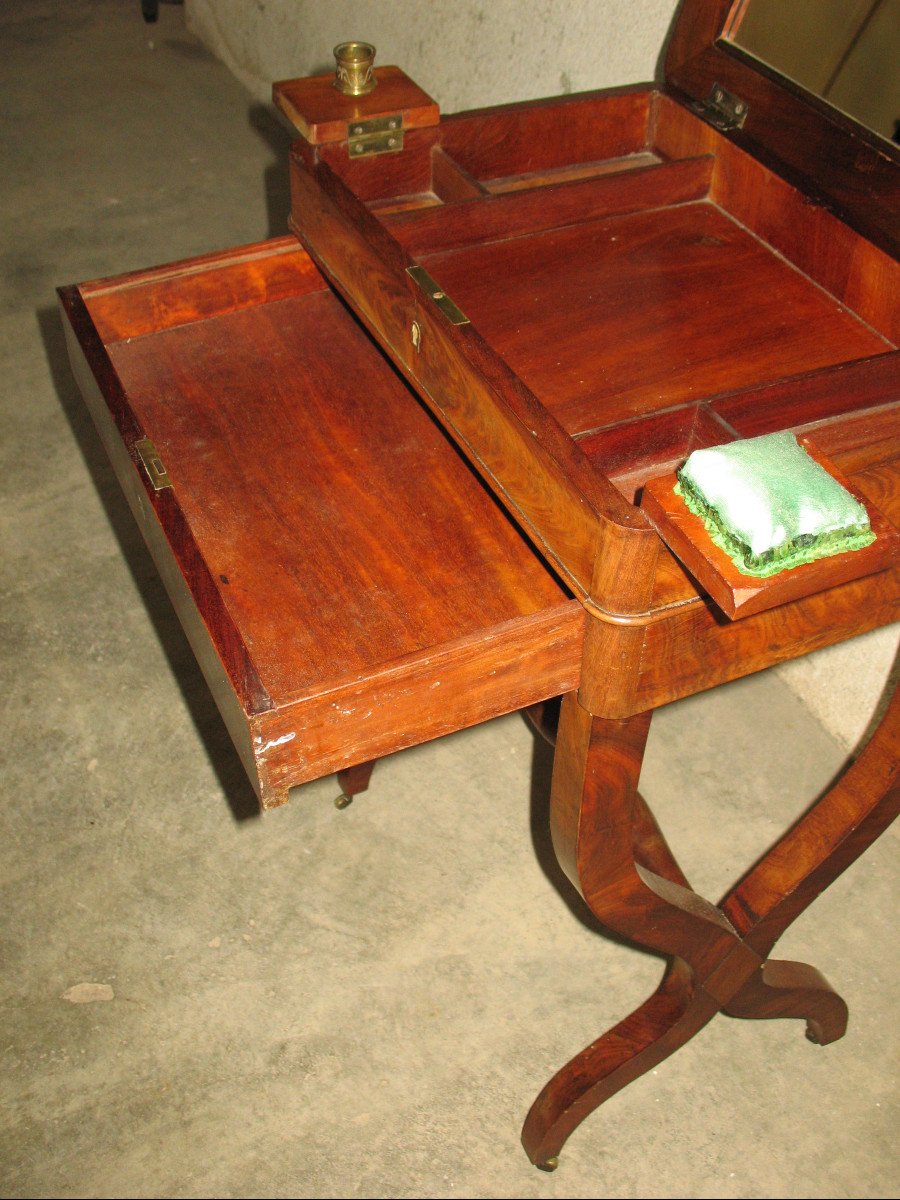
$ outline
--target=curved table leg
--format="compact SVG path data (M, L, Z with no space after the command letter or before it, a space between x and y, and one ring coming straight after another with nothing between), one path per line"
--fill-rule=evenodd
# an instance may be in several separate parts
M541 1169L552 1170L558 1165L558 1155L566 1139L591 1112L615 1093L662 1061L687 1041L715 1015L719 1005L693 986L693 972L683 960L673 959L657 991L627 1017L570 1060L544 1087L529 1111L522 1133L522 1142L531 1161Z
M819 971L807 964L785 960L769 960L754 974L721 1010L730 1016L755 1019L790 1017L805 1019L807 1037L818 1044L825 1045L842 1037L847 1028L848 1008L842 997L834 991Z
M600 1103L673 1052L720 1011L748 1017L805 1016L812 1035L823 1043L841 1036L846 1026L846 1006L816 970L803 964L766 962L769 951L790 922L883 831L900 806L900 696L896 696L872 740L845 774L716 907L691 890L636 789L651 716L650 712L620 720L592 717L572 694L563 700L551 797L551 835L560 863L595 915L611 930L673 959L659 990L627 1018L570 1061L546 1086L529 1112L522 1139L531 1161L551 1169L567 1136Z

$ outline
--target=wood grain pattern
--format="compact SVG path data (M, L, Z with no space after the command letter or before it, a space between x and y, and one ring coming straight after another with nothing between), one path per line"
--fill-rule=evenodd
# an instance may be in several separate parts
M470 325L454 326L425 297L405 272L411 259L323 162L311 176L297 160L292 171L292 222L299 236L315 249L313 255L397 363L417 382L421 393L464 449L474 456L485 478L576 588L585 592L590 588L597 545L607 526L621 524L638 532L650 529L643 517L626 502L602 476L596 474L561 428ZM414 320L420 328L419 349L414 348L410 332Z
M401 114L404 129L419 128L436 124L440 118L437 103L396 66L375 67L376 88L364 96L348 96L334 88L335 73L279 81L273 84L273 100L306 140L315 145L347 139L347 123L397 114Z
M869 358L839 364L777 382L762 388L750 388L734 394L710 400L708 407L742 437L752 437L790 427L796 431L835 418L843 419L850 412L877 408L896 401L900 395L900 353L894 351Z
M733 0L684 0L668 46L665 68L666 80L680 92L682 99L705 100L715 82L744 99L749 109L744 128L728 135L729 140L748 149L818 205L831 208L843 221L894 257L900 244L900 150L865 130L856 122L764 66L721 38L734 6Z
M490 179L484 186L487 192L494 195L538 188L613 174L621 174L629 171L659 164L660 158L652 151L642 150L625 156L590 162L582 162L536 171L531 171Z
M637 789L650 718L647 712L617 721L594 717L570 695L564 698L560 715L551 798L551 829L558 860L594 914L615 933L670 956L669 966L656 992L623 1021L602 1035L561 1069L542 1090L526 1118L522 1138L531 1161L551 1170L568 1135L600 1104L683 1045L719 1011L747 1017L801 1016L815 1039L825 1043L841 1036L846 1028L847 1006L816 970L804 964L767 960L776 940L809 903L878 837L900 809L900 690L871 739L847 772L716 906L693 891L647 812Z
M513 238L648 208L679 204L704 197L708 193L713 161L707 156L674 163L665 163L568 183L551 182L529 191L523 190L482 199L477 203L451 204L429 211L406 212L385 222L389 230L413 257Z
M699 203L626 215L422 258L428 271L470 318L487 341L572 436L644 413L890 349L886 342L712 205Z
M431 158L432 174L432 189L442 202L449 204L482 197L487 194L486 189L459 164L446 153L441 145L435 145L432 150Z
M647 150L647 129L651 91L645 84L610 90L531 101L445 116L441 122L441 141L445 151L479 181L484 181L529 173L536 174L582 162L599 162Z
M713 201L893 342L900 340L896 296L900 271L896 259L898 240L896 228L890 244L876 244L860 236L856 228L835 216L826 199L818 199L808 180L796 187L774 167L754 156L739 134L727 137L707 124L663 91L654 98L651 140L657 153L677 158L708 153L715 154L716 162L710 194Z
M439 146L439 131L437 127L409 130L405 135L403 151L356 158L350 156L346 143L336 143L313 148L307 159L312 163L327 163L334 172L346 182L356 196L368 204L385 205L387 201L415 195L427 195L433 192L433 151ZM297 153L298 147L296 143L292 153Z
M664 621L646 625L641 677L631 711L656 707L830 645L900 619L900 571L893 569L733 622L708 603L674 609Z
M673 492L677 479L674 473L647 482L643 490L641 505L666 543L727 616L734 619L765 611L788 602L888 568L900 557L900 535L867 497L831 462L812 445L805 443L806 450L866 508L876 540L867 547L833 555L761 578L745 574L733 562L729 555L712 541L702 519L689 510L681 497Z
M352 102L332 89L330 76L277 84L275 97L305 135L292 150L292 229L486 482L577 595L569 597L342 305L306 254L282 241L89 285L64 297L75 335L72 360L119 474L264 807L283 803L292 785L338 770L362 788L377 756L564 692L551 797L551 833L560 864L596 916L615 933L670 958L655 994L556 1073L533 1104L522 1137L532 1161L550 1168L566 1136L599 1104L678 1048L721 1010L753 1019L800 1015L823 1043L844 1033L847 1006L812 967L767 959L778 935L884 828L900 804L900 700L846 774L717 905L693 892L637 788L652 711L662 704L884 624L900 616L900 567L846 580L831 559L813 594L778 593L776 605L730 621L671 554L636 504L649 479L699 446L784 427L812 431L863 495L900 520L896 228L882 157L840 121L814 121L791 87L783 110L773 104L770 80L750 86L746 130L724 136L686 108L685 93L638 87L438 118L436 105L395 68L383 68L373 95ZM745 78L742 56L712 47L731 0L685 0L667 60L678 87L690 92L723 62L722 83ZM348 156L347 119L403 109L405 149L369 160ZM417 258L472 321L456 326L406 272ZM134 440L152 436L174 486L157 494L134 459ZM829 164L819 182L808 177L817 157ZM762 127L775 116L782 126L768 142Z
M402 661L373 668L367 676L331 685L331 681L252 723L259 761L259 771L274 805L286 799L287 788L343 768L365 757L380 757L560 694L578 684L585 613L575 601L563 602L554 609L487 628L454 644L437 642Z
M186 274L182 263L169 279L152 274L165 294L185 277L188 296L200 294L194 320L104 347L77 292L67 296L96 377L93 403L138 511L153 509L159 529L150 540L166 580L189 604L182 617L194 630L211 686L230 715L264 806L281 803L293 784L533 701L577 679L583 616L535 556L330 291L308 289L310 267L298 273L298 295L208 316L200 269ZM157 493L127 451L140 436L152 437L174 486ZM420 696L436 662L445 660L445 679ZM206 286L215 290L224 266L218 258L205 273ZM86 301L108 312L113 284ZM233 256L257 273L259 248ZM132 275L122 285L129 292L145 286ZM272 257L284 259L283 243L275 243Z
M79 285L80 294L89 301L92 318L101 339L107 344L150 334L255 305L325 290L328 285L293 237L288 236L234 250L217 253L109 279L102 279Z

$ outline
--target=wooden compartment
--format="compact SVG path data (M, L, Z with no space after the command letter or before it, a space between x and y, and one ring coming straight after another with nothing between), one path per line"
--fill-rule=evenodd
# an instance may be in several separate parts
M354 162L341 142L313 150L299 141L294 152L292 225L300 238L502 499L582 599L601 612L628 614L646 603L616 595L598 581L598 563L621 529L639 540L651 528L638 505L643 482L674 469L695 446L778 429L817 430L828 453L828 428L869 412L896 433L900 416L898 353L900 270L883 229L868 237L856 210L842 220L733 137L716 130L671 90L634 87L449 116L429 130L411 130L403 153ZM896 517L899 461L882 454L877 501ZM664 553L657 559L655 597L688 599ZM449 298L464 320L449 320L434 297ZM408 268L422 267L431 283L423 291Z
M105 444L263 806L277 806L297 784L556 694L578 681L583 615L338 300L292 237L63 291L62 297L73 363ZM158 491L147 470L155 465L166 473Z

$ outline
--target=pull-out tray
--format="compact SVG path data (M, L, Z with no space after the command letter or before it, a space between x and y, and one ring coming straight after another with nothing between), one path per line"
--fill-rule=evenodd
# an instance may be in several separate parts
M61 290L72 365L127 496L263 807L283 803L289 787L572 689L578 683L583 614L342 305L294 239L286 238L170 266Z

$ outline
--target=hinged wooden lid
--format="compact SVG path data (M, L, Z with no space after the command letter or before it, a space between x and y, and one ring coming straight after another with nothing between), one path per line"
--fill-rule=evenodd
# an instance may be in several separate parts
M667 52L665 73L668 84L691 99L696 110L716 124L707 106L715 88L734 97L744 108L740 127L726 128L727 135L801 188L811 201L826 207L888 252L897 254L900 244L900 149L741 49L731 38L747 8L748 0L684 0Z

